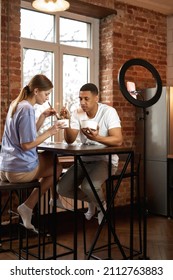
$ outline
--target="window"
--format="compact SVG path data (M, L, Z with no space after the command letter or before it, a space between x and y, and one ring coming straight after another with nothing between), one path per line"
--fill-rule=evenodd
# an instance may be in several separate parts
M69 19L60 17L60 43L65 45L74 46L82 48L91 48L90 39L89 40L91 33L90 31L91 29L91 24L89 23ZM88 37L89 34L89 38Z
M67 12L52 14L43 13L33 10L28 3L22 2L21 15L21 35L22 59L23 87L36 74L41 73L46 75L54 83L54 89L52 95L51 93L50 102L58 112L63 105L66 105L71 112L74 109L78 106L78 96L80 87L85 83L90 82L98 84L98 71L99 39L99 20L73 14ZM37 106L39 113L43 106ZM30 19L28 25L28 19Z
M26 38L51 42L55 42L54 20L54 16L25 9L21 9L21 37ZM30 20L28 25L28 19L33 19L31 20Z
M72 112L79 104L79 100L78 96L79 90L82 84L86 83L88 80L88 75L89 69L88 64L89 62L87 57L76 56L72 55L64 54L63 57L63 89L65 89L63 96L63 104L68 107L69 111Z
M51 52L40 50L33 49L23 48L23 78L24 84L27 84L27 81L31 79L35 74L36 73L44 73L50 79L52 79L53 75L53 53Z

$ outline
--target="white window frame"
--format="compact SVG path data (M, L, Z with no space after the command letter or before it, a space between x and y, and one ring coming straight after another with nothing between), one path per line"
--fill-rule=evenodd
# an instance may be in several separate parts
M29 39L25 38L21 38L21 60L23 63L23 53L23 48L28 48L41 50L45 51L49 51L53 52L54 56L53 70L54 76L53 80L54 88L54 104L58 104L56 103L59 102L60 106L63 106L62 102L63 96L63 70L61 66L62 64L63 54L69 54L74 55L85 56L90 59L90 69L89 78L88 82L92 82L99 86L99 27L99 19L92 18L75 14L68 12L61 12L55 14L55 33L57 37L55 43ZM59 36L58 32L59 28L58 23L59 23L58 18L62 16L67 18L86 22L90 23L92 27L91 30L91 49L87 48L81 48L70 46L59 44L58 40ZM21 1L21 8L25 8L30 10L34 10L31 5L27 2ZM21 63L22 72L23 74L23 64ZM60 93L62 94L55 94ZM29 20L28 23L29 25Z

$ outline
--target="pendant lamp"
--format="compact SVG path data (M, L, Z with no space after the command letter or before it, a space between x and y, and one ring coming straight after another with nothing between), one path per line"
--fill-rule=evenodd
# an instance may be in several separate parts
M45 12L56 12L63 11L67 10L70 6L69 2L64 0L35 0L33 1L32 2L32 6L37 10Z

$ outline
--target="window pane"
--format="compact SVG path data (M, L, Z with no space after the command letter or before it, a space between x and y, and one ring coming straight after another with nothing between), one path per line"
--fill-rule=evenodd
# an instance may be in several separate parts
M21 37L44 41L53 42L55 41L54 30L54 17L55 16L42 13L24 9L21 9Z
M60 17L60 42L61 44L73 46L85 48L90 48L90 40L88 35L88 31L90 34L90 24L83 22L69 19Z
M88 58L84 57L68 55L63 55L63 103L68 109L71 112L79 106L79 91L82 85L88 82Z
M23 51L23 81L25 85L35 74L39 74L41 73L45 75L46 75L51 81L53 77L53 56L52 52L49 52L38 50L24 48Z
M53 80L53 54L50 52L41 51L30 49L23 48L23 86L26 86L28 82L34 75L39 74L43 74L47 76L52 82ZM38 104L35 105L36 119L37 119L42 112L47 108L48 108L48 104L47 102L42 105L38 105ZM52 119L48 118L46 118L42 127L41 127L39 132L41 133L46 129L52 124ZM53 104L53 95L51 92L50 95L49 99L52 104Z

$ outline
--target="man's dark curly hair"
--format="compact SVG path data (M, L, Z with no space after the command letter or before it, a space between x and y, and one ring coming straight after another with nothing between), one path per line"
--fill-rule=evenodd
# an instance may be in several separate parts
M89 91L93 94L98 95L98 89L96 85L92 83L86 83L88 84L84 84L80 89L80 91Z

